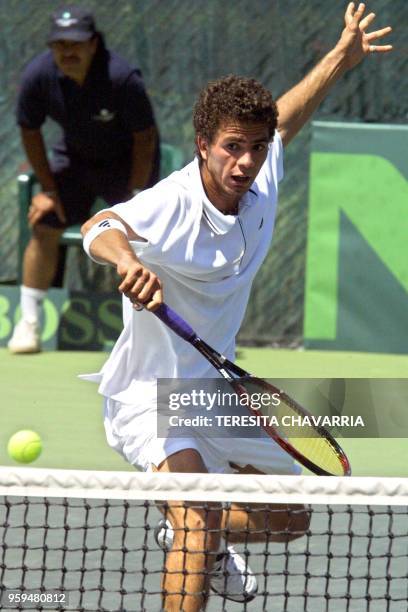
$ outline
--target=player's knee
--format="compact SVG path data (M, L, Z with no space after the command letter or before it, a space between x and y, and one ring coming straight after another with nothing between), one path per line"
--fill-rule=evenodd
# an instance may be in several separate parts
M268 518L264 525L268 524L267 536L271 541L280 542L288 542L300 538L308 531L310 523L310 512L302 505L297 504L273 509L268 513ZM261 535L262 525L258 524L259 532Z

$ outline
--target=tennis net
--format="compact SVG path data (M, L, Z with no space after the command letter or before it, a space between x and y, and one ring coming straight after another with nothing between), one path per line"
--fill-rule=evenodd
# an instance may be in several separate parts
M408 479L386 478L350 478L193 474L143 474L135 472L97 472L19 468L0 468L0 569L1 611L18 609L133 612L162 610L161 577L166 553L155 542L154 531L161 515L157 505L168 500L191 501L198 505L220 502L228 508L233 501L251 508L254 502L270 509L270 504L305 504L311 516L310 528L305 535L287 543L272 541L266 526L263 541L256 543L239 543L234 546L255 574L258 582L258 595L249 603L237 603L211 592L206 610L239 612L243 610L337 612L408 612Z

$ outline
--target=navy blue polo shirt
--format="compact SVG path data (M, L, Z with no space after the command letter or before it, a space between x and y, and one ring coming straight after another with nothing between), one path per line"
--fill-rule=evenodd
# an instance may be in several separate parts
M46 51L34 58L27 66L23 73L17 106L17 124L28 129L39 129L48 116L62 127L62 139L54 149L84 161L98 163L111 162L122 159L128 161L132 146L132 133L144 130L155 125L152 108L139 70L131 66L117 54L106 49L101 42L85 81L82 86L64 75L55 64L51 51Z

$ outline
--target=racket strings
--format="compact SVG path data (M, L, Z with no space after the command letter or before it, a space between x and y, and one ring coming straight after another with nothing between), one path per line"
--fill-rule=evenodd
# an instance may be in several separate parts
M249 377L240 380L238 385L241 398L246 393L249 398L247 402L249 410L254 413L259 414L267 418L261 424L269 434L273 429L276 435L272 437L279 443L289 445L308 460L329 474L340 476L345 476L345 465L340 447L325 429L314 424L313 416L300 407L296 402L273 386L260 379ZM278 393L279 403L275 400Z

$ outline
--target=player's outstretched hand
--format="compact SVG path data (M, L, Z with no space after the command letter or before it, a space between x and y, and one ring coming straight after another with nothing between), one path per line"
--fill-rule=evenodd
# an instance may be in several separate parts
M123 280L117 289L129 298L135 309L139 309L143 307L150 311L154 311L163 303L162 286L160 279L151 271L140 263L132 258L126 256L117 263L117 271Z
M348 70L352 68L362 61L365 56L374 53L386 53L391 51L393 47L390 44L378 45L374 43L388 35L393 29L389 26L367 33L367 29L375 19L376 15L371 12L364 16L366 7L364 3L358 4L357 9L354 1L348 4L345 14L345 27L336 48L345 54L345 64Z

